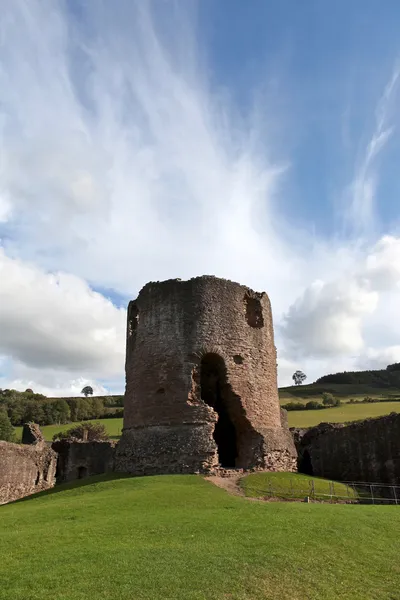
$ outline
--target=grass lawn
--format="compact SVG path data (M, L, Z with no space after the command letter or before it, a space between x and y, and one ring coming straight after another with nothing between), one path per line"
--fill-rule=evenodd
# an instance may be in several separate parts
M296 411L289 411L288 415L289 427L309 427L324 422L336 422L338 423L363 419L371 417L376 417L395 412L400 412L400 402L381 402L383 403L359 404L345 404L339 407L327 409Z
M245 477L240 481L240 485L247 497L253 497L303 498L307 496L311 496L317 499L330 501L331 494L333 499L341 498L344 499L355 499L359 496L353 489L339 482L331 482L325 479L294 473L254 473Z
M232 496L197 476L160 476L156 477L107 479L103 477L63 486L16 503L0 507L0 600L85 600L89 598L119 600L398 600L400 587L400 537L400 512L397 507L290 503L263 503Z
M116 419L97 419L89 421L95 423L100 422L105 425L105 427L111 438L115 439L119 439L121 435L123 424L123 418L118 418ZM40 428L44 436L47 441L52 441L53 435L61 431L66 431L78 423L70 423L63 425L55 425L41 426ZM15 428L17 440L21 440L22 434L22 427L17 427Z
M400 399L400 389L395 387L391 388L379 388L363 384L340 384L328 383L320 384L317 383L313 384L308 384L297 386L291 386L279 388L279 397L282 404L289 402L306 402L310 400L322 401L322 392L328 392L340 398L342 402L346 402L351 398L362 400L366 396L379 399L393 397Z

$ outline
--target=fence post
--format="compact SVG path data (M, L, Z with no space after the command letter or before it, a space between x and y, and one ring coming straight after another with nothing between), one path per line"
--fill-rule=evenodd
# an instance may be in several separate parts
M374 505L374 499L373 490L373 486L371 483L370 488L372 502Z
M315 499L315 492L314 479L311 479L310 484L310 496Z
M273 497L273 490L271 481L269 480L268 490L270 498L271 497Z
M393 490L395 502L396 506L398 503L397 495L396 491L396 487L394 484L393 489Z
M330 498L330 502L333 503L333 494L332 485L332 481L329 482Z

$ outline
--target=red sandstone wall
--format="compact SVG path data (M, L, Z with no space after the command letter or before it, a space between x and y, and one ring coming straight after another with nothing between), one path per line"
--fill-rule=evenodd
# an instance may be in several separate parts
M165 425L208 421L213 418L211 409L200 400L196 379L202 355L207 352L217 352L225 361L228 379L234 393L239 396L249 422L257 430L281 427L281 421L277 388L276 359L270 302L266 293L257 295L243 285L212 277L201 277L186 281L172 280L164 282L147 284L141 291L136 301L129 304L126 373L126 390L124 428L154 425ZM263 327L251 326L248 321L252 319L246 298L250 295L262 308ZM260 315L256 315L253 324L260 325Z
M4 504L43 490L53 487L55 483L55 475L57 459L56 453L48 446L44 443L32 446L16 444L0 441L0 504Z

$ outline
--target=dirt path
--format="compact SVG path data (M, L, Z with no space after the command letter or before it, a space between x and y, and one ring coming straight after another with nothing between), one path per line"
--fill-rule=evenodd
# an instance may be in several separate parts
M223 477L218 475L211 475L204 478L207 479L206 480L234 495L239 496L245 497L243 492L239 485L239 481L243 475L234 475L227 477L228 476Z

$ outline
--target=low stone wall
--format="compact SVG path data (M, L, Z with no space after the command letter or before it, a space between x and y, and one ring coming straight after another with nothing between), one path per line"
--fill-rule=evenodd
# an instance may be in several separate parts
M98 441L86 442L77 440L73 441L69 440L60 440L52 444L52 448L58 454L57 475L56 473L57 483L68 482L113 471L114 467L114 453L116 442L112 441Z
M0 441L0 504L4 504L21 498L53 487L55 483L55 477L57 458L56 453L44 442L36 443L33 445L23 445Z
M374 482L388 484L400 484L400 414L394 413L386 416L353 423L349 425L323 423L316 427L305 430L292 430L293 437L298 451L299 471L313 475L341 481Z

